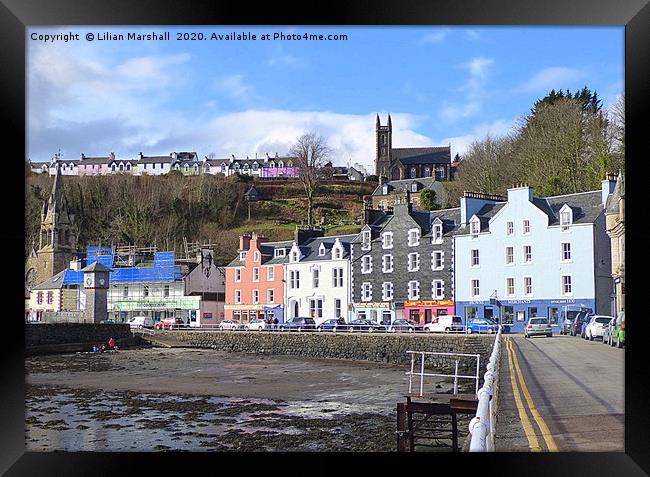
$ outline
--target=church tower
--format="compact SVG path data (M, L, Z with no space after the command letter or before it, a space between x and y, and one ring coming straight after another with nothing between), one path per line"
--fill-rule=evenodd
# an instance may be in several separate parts
M388 122L386 127L381 125L379 116L377 113L376 120L376 149L375 174L379 177L389 178L389 170L391 162L392 136L392 124L390 114L388 116Z
M77 240L74 222L74 215L69 213L63 189L63 178L60 171L60 165L57 169L54 179L52 191L48 199L44 201L41 212L41 225L38 248L34 247L27 261L25 282L28 289L42 282L67 268L75 255Z

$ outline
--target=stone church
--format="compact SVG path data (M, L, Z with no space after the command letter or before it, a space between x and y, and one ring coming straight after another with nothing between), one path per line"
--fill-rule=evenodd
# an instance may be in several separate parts
M392 148L392 122L389 114L387 124L382 126L378 114L376 120L376 147L375 174L379 177L381 182L406 179L427 178L433 178L437 181L452 180L451 146L435 147L403 148Z
M52 277L68 267L70 262L75 256L77 237L74 221L74 215L69 213L66 199L64 195L63 180L59 165L55 175L51 194L48 199L44 201L41 212L41 225L38 248L35 243L26 264L25 284L28 291L35 286Z

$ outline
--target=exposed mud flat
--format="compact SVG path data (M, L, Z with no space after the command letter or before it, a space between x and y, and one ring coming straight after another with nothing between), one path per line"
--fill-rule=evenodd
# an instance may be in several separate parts
M84 353L30 358L26 363L27 395L26 399L27 449L34 451L62 450L75 451L395 451L396 406L408 388L408 379L402 366L332 360L310 360L279 356L263 356L188 349L144 349L97 354ZM450 383L432 384L439 391L449 389Z

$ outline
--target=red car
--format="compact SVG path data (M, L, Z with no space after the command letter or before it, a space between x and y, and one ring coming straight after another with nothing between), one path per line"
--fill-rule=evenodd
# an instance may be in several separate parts
M182 318L174 317L169 318L165 318L154 325L155 329L163 330L168 329L168 330L180 328L185 326L185 323Z

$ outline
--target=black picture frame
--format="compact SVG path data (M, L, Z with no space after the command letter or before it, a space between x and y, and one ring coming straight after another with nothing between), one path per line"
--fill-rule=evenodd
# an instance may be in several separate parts
M648 375L642 340L640 286L634 279L643 260L628 260L627 273L632 273L632 280L628 280L628 314L631 333L627 333L625 381L625 453L491 454L440 455L382 454L296 455L283 453L246 456L236 454L192 453L26 453L24 429L24 328L19 296L24 264L14 250L24 246L24 208L14 206L14 194L24 193L24 179L11 180L20 173L17 160L25 157L25 27L36 25L212 25L476 25L625 25L626 155L632 159L626 162L627 189L626 214L639 218L644 164L647 158L643 117L648 109L650 33L650 7L645 0L575 0L571 2L560 0L470 0L421 2L417 0L358 2L354 4L340 1L280 6L272 1L264 3L156 0L1 0L0 9L0 55L4 133L6 138L4 160L3 212L7 221L2 234L5 263L5 302L11 305L3 314L2 343L0 347L2 380L0 470L8 475L111 475L189 472L202 472L205 464L210 473L226 471L245 472L261 463L263 472L302 469L307 472L318 469L318 464L328 462L327 472L353 463L366 470L368 466L378 468L395 461L399 467L393 471L435 471L442 461L452 466L447 472L463 471L498 473L502 475L644 475L650 471L649 415L645 382ZM642 221L628 223L627 256L636 257L646 237Z

